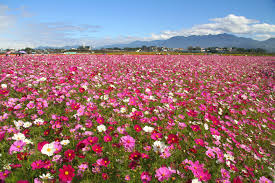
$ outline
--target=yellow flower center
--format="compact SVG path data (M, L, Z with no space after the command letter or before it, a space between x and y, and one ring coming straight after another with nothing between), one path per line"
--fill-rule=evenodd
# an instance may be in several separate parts
M70 173L67 171L66 170L64 174L67 175Z

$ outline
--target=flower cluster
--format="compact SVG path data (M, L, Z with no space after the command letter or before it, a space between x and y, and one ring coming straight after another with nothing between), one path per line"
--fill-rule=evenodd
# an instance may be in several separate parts
M239 182L274 182L274 143L272 139L274 128L274 57L199 55L51 55L27 55L23 57L0 57L0 182L33 182L37 183L50 182L111 182L175 182Z

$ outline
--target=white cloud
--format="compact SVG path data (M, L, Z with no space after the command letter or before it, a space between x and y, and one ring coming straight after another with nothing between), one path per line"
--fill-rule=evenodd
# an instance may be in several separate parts
M166 39L170 38L174 36L182 36L199 35L218 34L225 33L238 34L255 38L261 38L268 37L265 35L269 35L269 37L275 36L275 25L268 24L264 23L259 23L259 20L249 19L243 16L238 16L231 14L227 16L222 18L214 18L209 20L213 23L211 23L196 25L189 29L184 29L176 31L172 31L170 30L164 31L159 34L152 34L152 39Z

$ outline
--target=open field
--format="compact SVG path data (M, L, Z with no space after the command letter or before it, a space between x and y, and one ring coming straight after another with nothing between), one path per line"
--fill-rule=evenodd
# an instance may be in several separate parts
M202 55L40 55L34 56L26 55L21 57L0 56L0 181L13 182L24 180L31 182L136 182L235 182L274 182L274 145L275 138L274 103L274 81L275 57L237 56Z

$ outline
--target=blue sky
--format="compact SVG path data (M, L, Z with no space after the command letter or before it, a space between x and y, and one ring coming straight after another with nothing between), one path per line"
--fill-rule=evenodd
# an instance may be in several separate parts
M42 45L59 46L78 44L83 44L97 46L116 43L124 43L139 40L144 40L167 39L173 36L184 35L182 36L228 33L260 40L264 40L275 36L275 0L194 0L190 1L180 0L141 0L137 1L125 0L80 0L76 1L68 0L49 0L45 1L31 0L0 0L0 48L22 48L27 46L34 47Z

